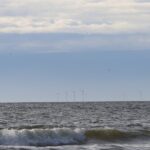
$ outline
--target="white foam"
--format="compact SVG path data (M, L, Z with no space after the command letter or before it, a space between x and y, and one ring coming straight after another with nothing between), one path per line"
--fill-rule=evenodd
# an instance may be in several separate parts
M85 141L85 137L83 131L80 129L73 129L63 128L61 129L55 128L53 129L30 129L32 130L26 129L19 130L13 129L6 129L0 130L0 145L11 145L34 146L38 146L63 145L79 144Z

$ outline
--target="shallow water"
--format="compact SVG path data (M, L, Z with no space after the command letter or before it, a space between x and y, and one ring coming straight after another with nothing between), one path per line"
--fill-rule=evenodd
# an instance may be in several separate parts
M86 150L139 150L150 150L150 102L98 102L96 103L22 103L0 104L0 149L9 150L18 149L22 150L26 149L45 150Z

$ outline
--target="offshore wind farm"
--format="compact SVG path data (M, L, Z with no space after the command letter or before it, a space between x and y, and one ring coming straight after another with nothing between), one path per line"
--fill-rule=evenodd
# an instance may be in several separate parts
M70 91L58 92L56 93L56 97L53 102L86 102L85 99L87 99L87 94L84 89L80 90L76 90Z

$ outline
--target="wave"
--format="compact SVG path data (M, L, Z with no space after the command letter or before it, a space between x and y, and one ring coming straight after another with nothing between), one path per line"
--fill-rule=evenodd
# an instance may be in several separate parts
M70 145L83 144L89 141L90 140L100 140L110 142L110 141L123 140L132 139L141 137L150 138L150 131L144 131L128 132L112 129L92 129L88 130L82 129L59 128L54 128L52 129L4 129L0 130L0 145L5 145L10 146L8 145L23 146L51 146L66 145Z
M0 131L0 145L11 145L28 146L49 146L64 145L79 144L84 142L85 141L85 137L81 130L79 129L60 128L56 128L52 129L23 129L19 130L15 129L4 129Z
M146 138L150 137L150 132L148 131L124 131L113 129L95 129L91 130L87 130L85 133L86 137L89 139L94 139L108 141L124 140L128 140L129 138L129 140L137 138L141 138L145 137Z

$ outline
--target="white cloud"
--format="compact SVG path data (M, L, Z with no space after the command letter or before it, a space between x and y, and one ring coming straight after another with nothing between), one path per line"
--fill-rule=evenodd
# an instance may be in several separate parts
M143 50L149 50L150 46L150 36L143 34L145 35L139 34L141 35L133 34L135 35L126 34L122 35L108 34L110 35L105 34L101 35L97 34L89 34L87 35L83 34L53 33L49 34L45 33L35 34L16 34L12 33L14 34L0 34L0 52L11 52L9 53L18 52L41 53L58 52L67 52L88 51L115 51L138 50L142 51Z
M150 33L150 4L148 1L126 0L80 0L76 1L72 0L27 0L0 0L1 5L0 8L0 33L18 33L51 32L56 32L79 33L104 33L108 34L119 33Z
M83 22L75 20L67 19L55 19L57 20L50 19L47 17L43 17L39 18L35 17L0 17L0 32L3 33L16 33L14 32L21 33L28 33L33 32L38 33L45 32L55 32L78 33L119 33L121 32L126 33L135 31L137 32L143 32L143 30L141 31L139 31L139 28L143 28L146 27L146 24L142 26L141 24L139 25L135 25L135 24L123 21L110 23L89 23L91 24L86 23L84 24Z

